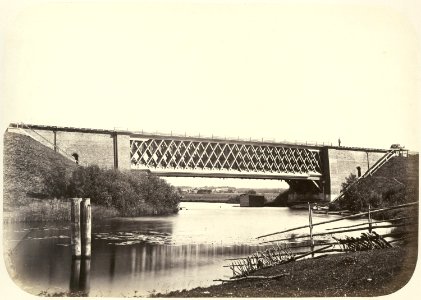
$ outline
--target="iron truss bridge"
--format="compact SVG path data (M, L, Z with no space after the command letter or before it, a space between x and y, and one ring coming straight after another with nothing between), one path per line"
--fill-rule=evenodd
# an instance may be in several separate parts
M250 142L230 140L220 140L167 136L144 136L136 137L132 136L130 140L130 147L131 169L146 170L162 176L208 177L229 178L283 179L304 179L319 180L322 176L322 171L320 154L321 148L316 146L293 145L270 143Z

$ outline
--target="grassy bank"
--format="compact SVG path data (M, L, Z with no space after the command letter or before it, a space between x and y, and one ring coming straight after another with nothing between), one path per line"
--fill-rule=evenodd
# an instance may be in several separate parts
M70 202L54 199L52 200L39 200L29 203L28 205L16 207L13 211L8 211L3 213L3 223L28 222L40 222L63 221L70 221ZM101 219L115 217L121 215L117 209L110 207L109 208L102 206L92 204L92 219Z
M68 220L70 211L68 198L90 198L93 206L93 218L120 216L166 215L177 213L180 197L176 190L165 181L153 175L139 174L134 172L102 169L96 166L82 167L29 137L24 135L6 132L4 136L4 197L3 201L4 213L4 222L33 221L53 221Z
M46 178L48 178L52 170L60 166L65 172L63 175L68 177L77 167L73 162L38 142L27 136L19 134L6 132L4 135L3 172L3 207L5 212L14 212L17 207L28 205L30 203L49 198L46 192Z
M343 197L330 204L330 210L348 210L352 212L363 211L367 211L369 205L373 208L379 208L388 207L401 204L418 201L419 189L418 183L419 175L419 154L406 157L393 157L386 163L375 173L371 176L364 178L353 184L357 179L355 175L351 174L342 185L342 190L345 190ZM393 213L389 213L383 217L389 218L396 217Z
M412 275L416 264L417 250L416 246L410 246L360 252L337 254L331 255L316 259L310 259L294 262L257 271L252 275L273 276L285 273L289 275L274 279L248 279L235 282L229 282L205 288L197 288L187 291L186 290L154 295L160 297L298 297L310 297L319 296L323 297L364 296L377 296L390 294L400 289L408 282Z

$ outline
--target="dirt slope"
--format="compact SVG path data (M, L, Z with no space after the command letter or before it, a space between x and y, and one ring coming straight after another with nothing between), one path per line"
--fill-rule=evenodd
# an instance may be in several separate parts
M49 172L53 169L63 167L69 175L76 166L72 161L59 154L28 136L15 133L5 132L4 137L4 151L3 155L4 177L3 193L4 195L4 211L9 211L14 205L23 205L28 202L45 197L44 192L44 181Z

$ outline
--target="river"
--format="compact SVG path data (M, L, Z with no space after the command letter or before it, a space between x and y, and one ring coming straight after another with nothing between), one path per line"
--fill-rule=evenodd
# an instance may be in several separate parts
M14 279L22 289L36 295L42 292L49 294L78 290L82 290L90 296L146 296L154 293L205 286L216 284L213 279L232 277L231 271L223 266L228 258L242 257L263 248L256 236L298 226L308 224L308 212L304 210L293 210L286 208L262 207L257 208L241 207L231 204L181 202L178 215L159 217L117 218L93 223L92 234L92 256L90 260L72 261L70 245L70 227L68 223L30 224L4 224L4 239L6 260L11 264ZM313 223L338 217L329 215L313 215ZM317 227L317 231L337 226L332 223ZM338 226L342 226L357 222L348 220ZM300 233L309 233L304 228Z

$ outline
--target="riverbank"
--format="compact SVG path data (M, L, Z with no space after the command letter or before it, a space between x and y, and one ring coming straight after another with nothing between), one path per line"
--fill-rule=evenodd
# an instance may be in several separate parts
M229 282L205 288L200 287L187 291L176 291L165 294L156 294L155 297L312 297L375 296L387 295L400 289L409 281L413 273L417 259L417 246L398 247L360 252L335 254L315 259L310 259L293 262L257 271L252 275L271 276L282 274L288 274L276 279L248 279L235 282Z
M140 174L129 171L122 172L118 170L102 169L96 166L83 167L28 136L21 134L6 132L4 136L4 173L3 222L31 222L66 221L70 219L70 213L69 198L90 198L93 206L92 214L94 219L118 216L144 216L177 214L180 197L175 188L162 179L152 175Z

